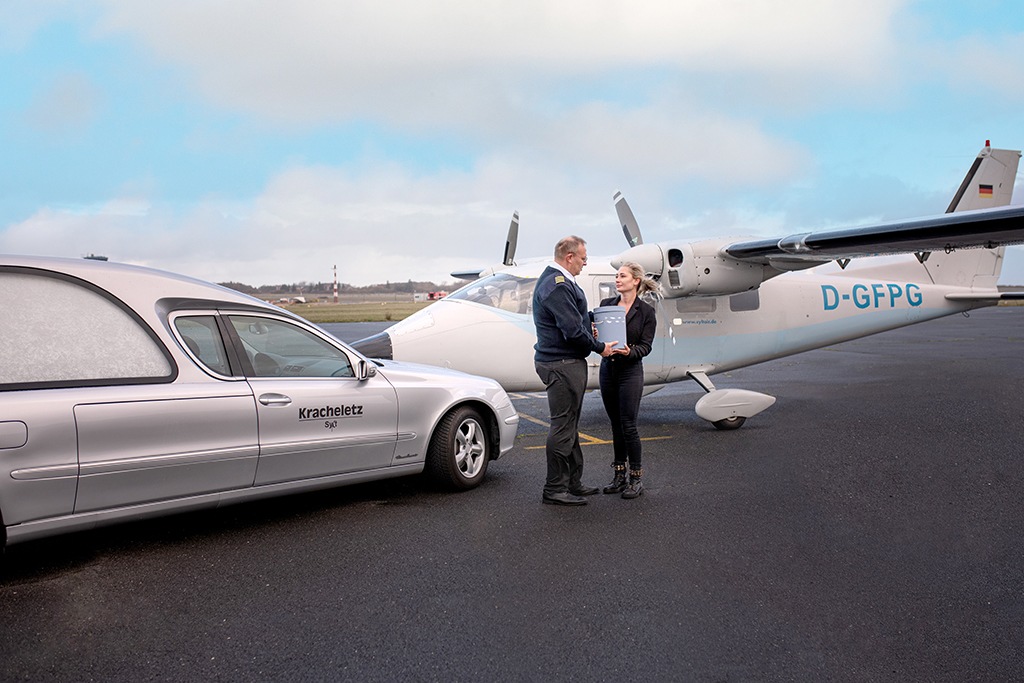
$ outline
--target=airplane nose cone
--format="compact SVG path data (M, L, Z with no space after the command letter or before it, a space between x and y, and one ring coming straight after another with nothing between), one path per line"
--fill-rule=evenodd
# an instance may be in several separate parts
M393 350L392 341L389 333L385 331L357 341L351 344L352 347L368 358L373 358L389 360L393 360Z

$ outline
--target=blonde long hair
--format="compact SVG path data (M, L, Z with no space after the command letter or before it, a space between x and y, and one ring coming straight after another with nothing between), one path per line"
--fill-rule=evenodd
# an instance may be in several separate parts
M639 279L640 281L637 287L637 297L652 298L656 299L660 297L661 291L660 284L647 276L642 266L635 262L625 262L619 268L627 268L634 279Z

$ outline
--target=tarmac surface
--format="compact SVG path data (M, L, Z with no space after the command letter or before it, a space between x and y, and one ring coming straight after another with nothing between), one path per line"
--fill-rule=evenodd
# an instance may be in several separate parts
M999 307L927 323L713 377L717 386L752 389L777 396L778 403L734 432L719 432L691 412L702 391L686 382L644 397L641 411L646 493L633 502L600 493L579 509L541 505L547 413L543 394L522 394L513 398L523 418L516 449L492 464L482 487L464 494L440 494L419 478L386 481L120 526L10 547L0 570L0 680L285 680L434 681L531 680L840 681L987 681L1024 679L1024 467L1021 462L1024 309ZM610 429L596 393L587 396L582 425L588 484L610 480ZM351 340L380 331L372 326L334 332Z

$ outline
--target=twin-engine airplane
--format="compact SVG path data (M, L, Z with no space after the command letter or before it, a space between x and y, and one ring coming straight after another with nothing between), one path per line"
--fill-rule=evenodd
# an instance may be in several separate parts
M779 238L721 239L643 243L635 218L620 193L615 196L616 209L630 248L613 258L593 258L577 279L593 309L601 299L614 295L614 272L622 262L635 261L660 283L663 292L657 304L658 328L653 350L643 363L648 393L670 382L693 379L708 393L695 403L696 413L720 429L733 429L774 403L775 397L742 389L716 389L708 377L712 375L916 323L995 304L1017 296L996 290L1006 245L1024 242L1024 206L1009 206L1021 152L991 148L986 141L944 215L857 228L793 234ZM358 341L354 346L368 356L437 365L495 378L509 391L543 391L533 365L535 335L531 312L533 288L549 259L537 259L514 265L519 216L514 215L502 264L485 270L452 274L475 281L377 335ZM599 356L590 356L589 388L596 388Z

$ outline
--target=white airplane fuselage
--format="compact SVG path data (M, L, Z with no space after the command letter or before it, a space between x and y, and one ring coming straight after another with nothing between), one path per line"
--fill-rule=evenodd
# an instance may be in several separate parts
M635 218L620 193L615 196L616 209L630 249L612 258L590 257L590 264L576 279L586 294L591 311L615 293L615 266L632 261L659 283L663 296L655 303L658 326L651 353L644 359L645 385L653 389L670 382L693 378L707 393L695 406L697 414L721 429L734 429L775 402L772 396L742 389L716 389L708 376L996 303L1017 295L999 293L997 286L1006 244L1024 244L1024 208L1010 206L1021 151L992 148L986 140L944 215L848 229L825 230L762 238L730 238L642 243ZM534 283L548 263L544 260L509 266L518 228L518 214L514 214L503 264L479 272L480 278L385 331L354 345L366 355L442 366L497 379L507 391L537 391L545 389L534 368L535 331L531 313ZM589 389L598 388L600 357L589 356Z
M902 279L870 277L871 267L830 273L823 267L779 276L763 283L758 289L732 296L668 299L657 302L658 328L651 354L644 359L645 385L655 386L688 378L691 373L711 375L983 306L994 302L946 299L948 294L976 292L969 286L934 285ZM441 300L388 329L394 359L448 367L497 379L507 391L537 391L545 389L534 369L534 325L530 313L508 310L459 297ZM594 259L576 280L586 293L591 310L614 293L614 270ZM511 268L503 272L510 277L522 276L527 283L542 271L544 264ZM600 356L590 355L589 388L596 388ZM921 268L911 255L899 270ZM864 259L864 266L877 259Z

